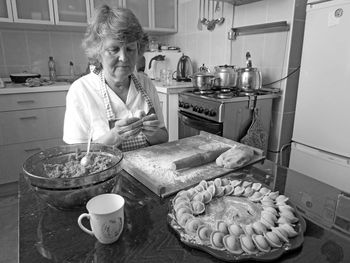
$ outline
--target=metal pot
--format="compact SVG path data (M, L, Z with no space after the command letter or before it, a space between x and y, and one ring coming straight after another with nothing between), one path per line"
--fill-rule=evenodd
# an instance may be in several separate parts
M197 72L197 73L190 77L192 81L192 83L194 87L199 89L200 90L208 90L212 89L213 85L213 80L214 82L215 78L214 74L202 72Z
M237 83L237 73L234 65L224 65L222 66L216 66L215 69L215 75L216 79L214 81L214 86L216 87L225 88L229 88L236 87Z
M23 72L25 73L18 73L10 74L11 81L15 83L25 83L28 78L40 78L41 76L40 74L34 73L29 73Z
M256 68L246 67L248 68L241 68L237 70L238 76L237 84L238 88L242 90L247 92L251 92L256 90L261 89L262 83L262 79L261 72Z

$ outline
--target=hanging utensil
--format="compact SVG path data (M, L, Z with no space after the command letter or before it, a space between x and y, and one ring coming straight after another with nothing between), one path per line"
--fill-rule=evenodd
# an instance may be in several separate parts
M224 23L225 19L223 15L224 15L224 1L222 0L221 3L222 3L221 12L221 16L218 20L217 24L220 25Z
M198 19L197 28L198 30L202 30L202 23L201 14L201 10L202 0L200 0L199 3L199 12Z
M201 22L203 25L207 25L208 21L207 17L206 19L205 16L206 11L205 13L206 9L206 2L205 1L207 0L203 0L203 19L202 17Z
M212 2L212 18L208 24L207 28L210 32L211 31L215 29L216 21L214 18L214 9L215 7L214 0ZM209 9L208 10L209 12ZM209 15L208 16L209 18Z

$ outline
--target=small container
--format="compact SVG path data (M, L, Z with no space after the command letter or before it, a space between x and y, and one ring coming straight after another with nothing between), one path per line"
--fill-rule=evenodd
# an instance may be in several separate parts
M72 61L69 62L69 66L70 80L73 81L74 81L75 78L74 65Z
M56 79L56 75L55 62L52 56L50 56L49 59L48 63L49 71L49 78L51 81L55 81Z

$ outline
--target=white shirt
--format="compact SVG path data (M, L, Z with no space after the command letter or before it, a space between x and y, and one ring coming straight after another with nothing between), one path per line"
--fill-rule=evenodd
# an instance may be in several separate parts
M90 126L93 126L93 140L99 138L110 130L103 98L100 89L101 81L99 76L94 73L91 73L76 80L71 86L66 97L66 108L63 133L63 139L67 144L84 143L88 141ZM106 84L108 94L113 111L117 119L121 119L134 116L137 110L143 110L147 113L149 110L149 106L141 94L137 90L132 80L131 81L126 101L125 103ZM161 124L161 127L164 127L164 119L157 92L151 80L143 74L134 73L152 101L157 117Z

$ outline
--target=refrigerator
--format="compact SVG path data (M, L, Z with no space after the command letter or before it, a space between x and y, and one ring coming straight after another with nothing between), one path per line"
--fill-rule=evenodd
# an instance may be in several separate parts
M350 0L316 1L308 1L306 13L305 29L298 89L289 168L290 168L328 184L350 194Z

